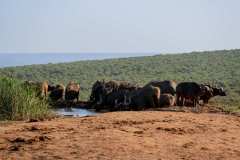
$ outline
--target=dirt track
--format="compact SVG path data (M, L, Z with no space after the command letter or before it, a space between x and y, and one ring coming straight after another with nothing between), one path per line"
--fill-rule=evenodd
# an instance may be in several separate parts
M0 124L0 159L53 159L108 159L106 160L117 159L142 159L151 160L170 159L174 160L179 159L212 159L228 159L236 160L240 158L240 117L225 115L204 113L200 114L176 112L142 111L144 112L119 112L102 114L95 117L73 118L60 118L49 121L29 123L23 122L15 122L10 124L6 123Z

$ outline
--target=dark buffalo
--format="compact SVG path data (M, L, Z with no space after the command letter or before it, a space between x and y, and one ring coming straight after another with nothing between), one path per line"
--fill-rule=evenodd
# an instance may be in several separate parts
M117 91L120 85L120 82L115 80L111 80L107 82L105 82L105 88L108 93L114 92Z
M175 97L173 95L169 94L162 94L160 95L159 106L162 107L170 107L175 105Z
M209 85L203 85L205 89L205 93L201 96L200 95L200 100L203 100L203 103L206 104L207 104L209 100L213 97L218 96L226 96L226 92L222 89L224 88L219 88L213 87Z
M204 94L200 96L199 100L202 100L204 104L207 104L210 98L213 97L213 90L211 86L209 85L203 85L204 89L205 89L205 93Z
M204 87L201 85L197 83L193 82L181 82L183 83L179 83L176 88L176 92L177 96L176 97L177 105L182 106L186 105L185 104L185 101L189 100L193 103L193 107L197 107L196 106L198 103L200 96L204 95L205 91Z
M102 81L97 80L93 85L92 88L90 98L90 102L92 103L96 103L97 101L98 100L99 100L98 94L99 95L97 92L98 91L100 87L102 87L104 82Z
M107 82L105 82L105 89L106 89L108 93L117 91L122 90L130 90L128 91L134 90L139 87L137 85L126 81L121 81L111 80Z
M107 89L111 91L107 91L106 86L106 82L104 81L100 81L98 80L93 84L91 93L90 97L90 101L93 106L98 105L103 105L104 102L103 97L107 94L112 92L112 90L109 86L109 89Z
M53 91L56 87L56 86L52 84L48 84L48 92L49 92Z
M153 81L149 82L146 86L151 85L155 87L156 87L160 88L161 92L161 94L168 94L175 95L176 93L176 87L177 85L175 81L171 80L165 80L163 81Z
M136 90L138 87L137 85L124 81L118 81L112 80L107 82L103 81L97 81L93 84L90 100L92 103L92 105L105 106L115 106L116 103L122 101L125 92Z
M213 87L212 90L213 88L213 96L227 96L227 95L223 88L222 87L220 88Z
M147 107L159 107L160 89L158 87L154 87L154 86L149 85L147 86L146 86L130 93L130 106L132 106L134 110L135 109L140 109L140 107L146 108Z
M126 98L127 96L130 92L135 91L139 89L139 86L135 84L130 83L125 81L114 81L117 82L117 89L113 90L110 94L108 91L108 97L107 95L106 104L108 105L112 105L110 106L114 105L115 106L121 104L126 106L127 105ZM108 86L106 89L109 91L109 90Z
M133 91L138 89L141 87L139 85L125 81L120 81L119 83L118 90L122 90Z
M65 94L65 100L68 101L75 101L73 100L77 99L77 101L79 101L80 85L72 81L70 81L66 87Z
M65 99L64 98L64 94L65 88L63 84L59 84L55 86L51 85L49 85L49 93L50 91L49 97L52 99L50 100L56 101Z
M130 91L125 89L125 90L123 89L121 90L117 90L119 91L112 92L106 96L105 103L105 105L109 107L109 110L127 110L125 109L129 106L130 102L128 98L128 96L130 92Z

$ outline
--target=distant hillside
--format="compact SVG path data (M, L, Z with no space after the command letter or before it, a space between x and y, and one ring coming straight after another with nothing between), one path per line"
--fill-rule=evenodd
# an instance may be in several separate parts
M138 83L142 85L152 80L158 79L159 80L172 79L178 82L183 81L188 81L207 82L217 84L226 88L228 92L229 96L225 98L217 98L215 102L220 102L226 106L230 105L240 110L240 49L234 50L211 51L203 52L197 52L178 54L174 54L160 55L144 57L113 59L105 60L81 61L69 63L65 63L41 65L34 65L19 67L12 67L0 69L0 76L10 76L25 80L48 80L55 83L66 83L70 80L74 80L80 83L83 89L82 90L81 98L87 99L92 85L95 81L103 79L107 80L111 79L120 80L125 80Z

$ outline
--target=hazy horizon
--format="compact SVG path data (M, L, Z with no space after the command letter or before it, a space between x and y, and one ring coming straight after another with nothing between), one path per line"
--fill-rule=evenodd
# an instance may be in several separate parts
M167 54L181 54L183 53L37 53L33 54L29 53L0 53L0 68L7 67L11 67L28 65L39 64L58 63L73 62L77 61L94 60L114 59L119 58L139 57L146 56L151 56ZM209 51L200 51L184 52L183 54L188 53L203 52L212 52L208 50ZM211 50L214 51L223 51L221 50ZM237 49L233 49L231 50L235 50Z
M7 67L11 67L27 65L38 64L58 63L70 62L88 60L101 60L105 59L124 58L133 57L146 56L146 53L138 53L132 54L134 53L124 54L120 54L104 53L98 54L94 53L88 54L90 53L83 53L79 54L75 53L37 53L33 54L29 53L10 53L12 54L6 53L1 53L0 56L0 68ZM148 56L155 55L154 53L149 53Z

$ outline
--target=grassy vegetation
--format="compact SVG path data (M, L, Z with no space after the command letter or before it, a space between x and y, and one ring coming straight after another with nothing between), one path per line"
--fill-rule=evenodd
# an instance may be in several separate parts
M37 119L41 119L46 118L49 114L50 113L48 109L49 107L46 101L39 98L37 98L35 91L34 91L30 88L28 88L21 83L20 81L9 78L0 78L0 120L16 120Z
M88 99L92 84L97 80L105 79L106 80L112 79L119 80L125 80L138 83L143 85L152 80L163 80L167 79L176 80L177 82L186 81L207 82L211 84L215 84L219 86L223 86L227 90L228 96L224 97L214 98L211 102L222 106L225 110L236 111L240 111L240 50L228 50L205 52L197 52L181 54L175 54L159 55L146 57L115 59L105 60L81 61L70 63L39 65L34 65L19 67L12 67L0 69L0 75L8 76L26 80L48 80L55 83L62 83L66 84L69 80L74 80L80 83L82 88L81 95L80 94L82 100Z

